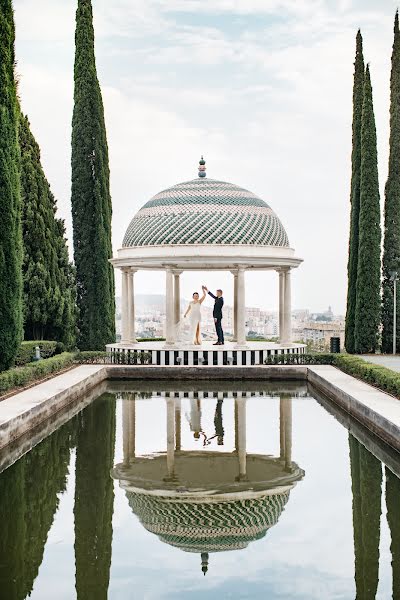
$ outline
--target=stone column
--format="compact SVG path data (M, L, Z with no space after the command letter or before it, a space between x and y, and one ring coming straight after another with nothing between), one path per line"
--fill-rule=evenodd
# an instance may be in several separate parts
M281 343L284 337L284 272L281 270L278 271L279 277L279 339Z
M173 272L174 278L174 320L175 324L179 323L180 319L180 279L181 271L175 271Z
M281 339L281 344L291 344L292 342L291 310L291 273L290 269L284 271L284 314L283 339Z
M135 323L135 309L134 286L134 275L137 271L133 269L130 269L128 275L128 309L129 331L129 340L131 344L136 344Z
M238 267L237 284L237 346L242 347L246 345L245 320L245 271L244 267Z
M285 470L291 473L292 467L292 398L284 398L285 408Z
M233 342L237 342L237 307L238 285L238 275L237 271L232 271L232 273L234 277L234 290L233 311Z
M175 477L174 467L175 449L175 402L174 398L167 398L166 403L167 401L167 476L163 479L166 481L172 481Z
M129 405L130 401L126 399L123 399L122 410L122 417L123 439L123 461L124 465L129 466Z
M129 269L123 267L122 272L122 288L121 311L121 344L129 344L129 303L128 299L129 289Z
M134 461L136 454L136 413L135 415L136 409L136 399L134 393L130 395L129 406L129 459L132 463Z
M284 461L285 457L285 414L284 399L281 395L280 402L280 417L279 421L280 429L280 458L283 462Z
M135 434L136 430L135 423L135 394L127 394L128 398L123 399L122 417L123 435L123 451L124 459L123 461L125 465L129 465L135 458Z
M237 411L238 427L237 432L238 434L237 441L239 469L239 475L237 478L238 481L247 481L246 449L246 398L236 398L235 401Z
M176 397L175 402L175 439L176 437L175 444L175 450L180 452L181 448L181 399Z
M174 312L174 289L173 291L174 283L174 277L173 272L171 268L167 268L166 271L166 345L174 345L175 341L175 335Z

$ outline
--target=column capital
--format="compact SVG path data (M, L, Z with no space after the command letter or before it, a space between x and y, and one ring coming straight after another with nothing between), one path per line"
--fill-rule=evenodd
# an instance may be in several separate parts
M238 270L230 270L231 274L235 277L239 276L238 275Z
M180 276L183 272L183 270L179 270L179 269L172 268L171 270L172 270L173 275L178 276Z

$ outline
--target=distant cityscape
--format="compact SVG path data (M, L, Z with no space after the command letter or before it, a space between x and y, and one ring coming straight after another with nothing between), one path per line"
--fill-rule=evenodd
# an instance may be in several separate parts
M310 350L324 351L329 350L331 337L339 337L341 348L344 344L345 315L335 315L330 305L327 310L322 312L312 312L308 309L296 309L292 311L293 340L305 343ZM135 329L139 338L165 338L165 295L148 295L138 294L135 298ZM265 339L275 341L279 336L279 325L278 312L265 310L254 307L246 307L245 317L246 323L246 334L248 339ZM215 336L214 324L212 314L212 306L204 305L202 311L202 332L204 340L213 340ZM233 307L225 304L223 324L227 340L233 337ZM117 297L116 318L117 338L121 337L121 299ZM183 300L181 306L181 315L185 310L189 301Z

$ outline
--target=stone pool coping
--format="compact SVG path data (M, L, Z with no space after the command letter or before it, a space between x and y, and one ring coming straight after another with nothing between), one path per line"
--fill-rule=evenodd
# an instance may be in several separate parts
M223 366L203 367L178 366L164 367L157 366L81 365L69 371L12 396L0 403L0 450L5 448L29 432L50 419L54 419L55 414L71 411L73 405L80 407L79 401L107 379L154 380L207 380L250 381L293 380L307 381L391 446L400 452L400 401L393 397L328 365L308 366L289 365L232 367Z

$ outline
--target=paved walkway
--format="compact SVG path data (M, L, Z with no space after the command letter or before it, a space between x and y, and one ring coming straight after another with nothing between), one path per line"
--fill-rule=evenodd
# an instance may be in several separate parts
M400 355L360 355L360 357L369 362L392 369L393 371L400 372Z

